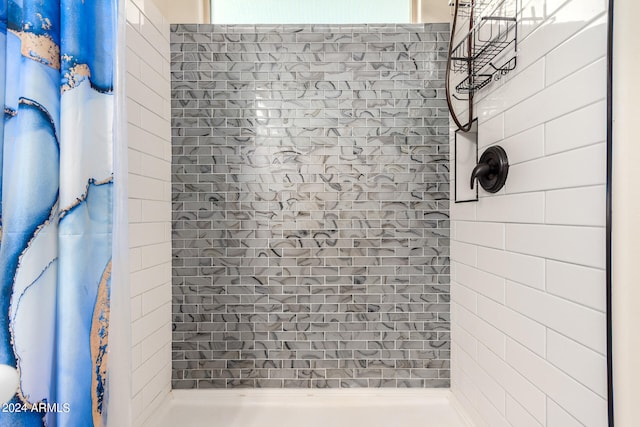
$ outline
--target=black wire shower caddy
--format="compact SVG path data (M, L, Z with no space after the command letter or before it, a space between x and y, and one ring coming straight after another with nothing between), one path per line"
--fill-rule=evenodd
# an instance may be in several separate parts
M473 118L473 99L476 92L515 69L517 61L517 0L451 0L449 4L455 8L451 32L451 38L447 65L446 82L447 100L452 117L459 129L466 132L470 131ZM453 108L452 98L468 103L468 119L465 125L461 123ZM459 19L469 29L460 36L457 29ZM450 79L453 72L456 82L453 88Z
M516 65L517 35L517 26L515 0L501 0L497 2L488 0L464 1L464 6L458 9L458 16L473 20L473 26L469 31L452 50L451 60L451 70L455 73L466 73L466 77L456 85L456 92L460 94L468 94L476 92L486 86L494 79L498 79L514 69ZM514 56L505 59L499 55L513 45ZM501 59L500 63L496 64L496 60Z

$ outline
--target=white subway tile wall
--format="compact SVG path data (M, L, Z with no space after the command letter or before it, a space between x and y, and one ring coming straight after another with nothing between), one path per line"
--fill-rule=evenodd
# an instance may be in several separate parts
M141 426L168 396L170 391L171 365L171 212L170 197L171 173L169 51L169 26L151 0L126 0L126 76L129 185L128 189L130 264L132 359L131 370L132 426Z
M173 102L174 326L173 387L178 388L285 387L447 387L449 383L449 168L448 123L443 81L448 40L448 24L251 26L176 25L171 33Z
M477 99L480 149L497 144L504 146L512 164L505 189L495 196L481 191L478 203L451 207L452 231L452 391L469 408L479 426L603 426L607 425L605 302L605 219L606 113L605 109L606 0L523 0L519 25L518 69L479 92Z

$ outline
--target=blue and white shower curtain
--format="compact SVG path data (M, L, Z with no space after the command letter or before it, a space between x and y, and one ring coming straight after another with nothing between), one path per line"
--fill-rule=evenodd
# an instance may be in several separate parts
M4 105L3 121L0 127L0 201L0 363L18 367L21 386L12 401L0 408L0 427L43 426L100 426L106 424L106 383L112 243L112 220L114 117L114 60L117 0L0 0L0 99Z

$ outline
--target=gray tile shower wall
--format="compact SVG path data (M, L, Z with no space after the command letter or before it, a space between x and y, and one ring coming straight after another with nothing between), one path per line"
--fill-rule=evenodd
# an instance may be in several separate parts
M173 388L290 387L449 387L450 346L449 303L449 190L448 115L444 92L444 76L449 24L412 25L312 25L256 26L176 25L172 27L173 232Z

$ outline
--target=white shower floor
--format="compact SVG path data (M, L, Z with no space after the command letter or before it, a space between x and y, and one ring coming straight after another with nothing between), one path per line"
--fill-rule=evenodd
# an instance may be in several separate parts
M466 416L457 409L448 390L395 390L342 389L336 390L178 390L172 392L172 399L144 425L150 427L328 427L469 427L473 425Z

